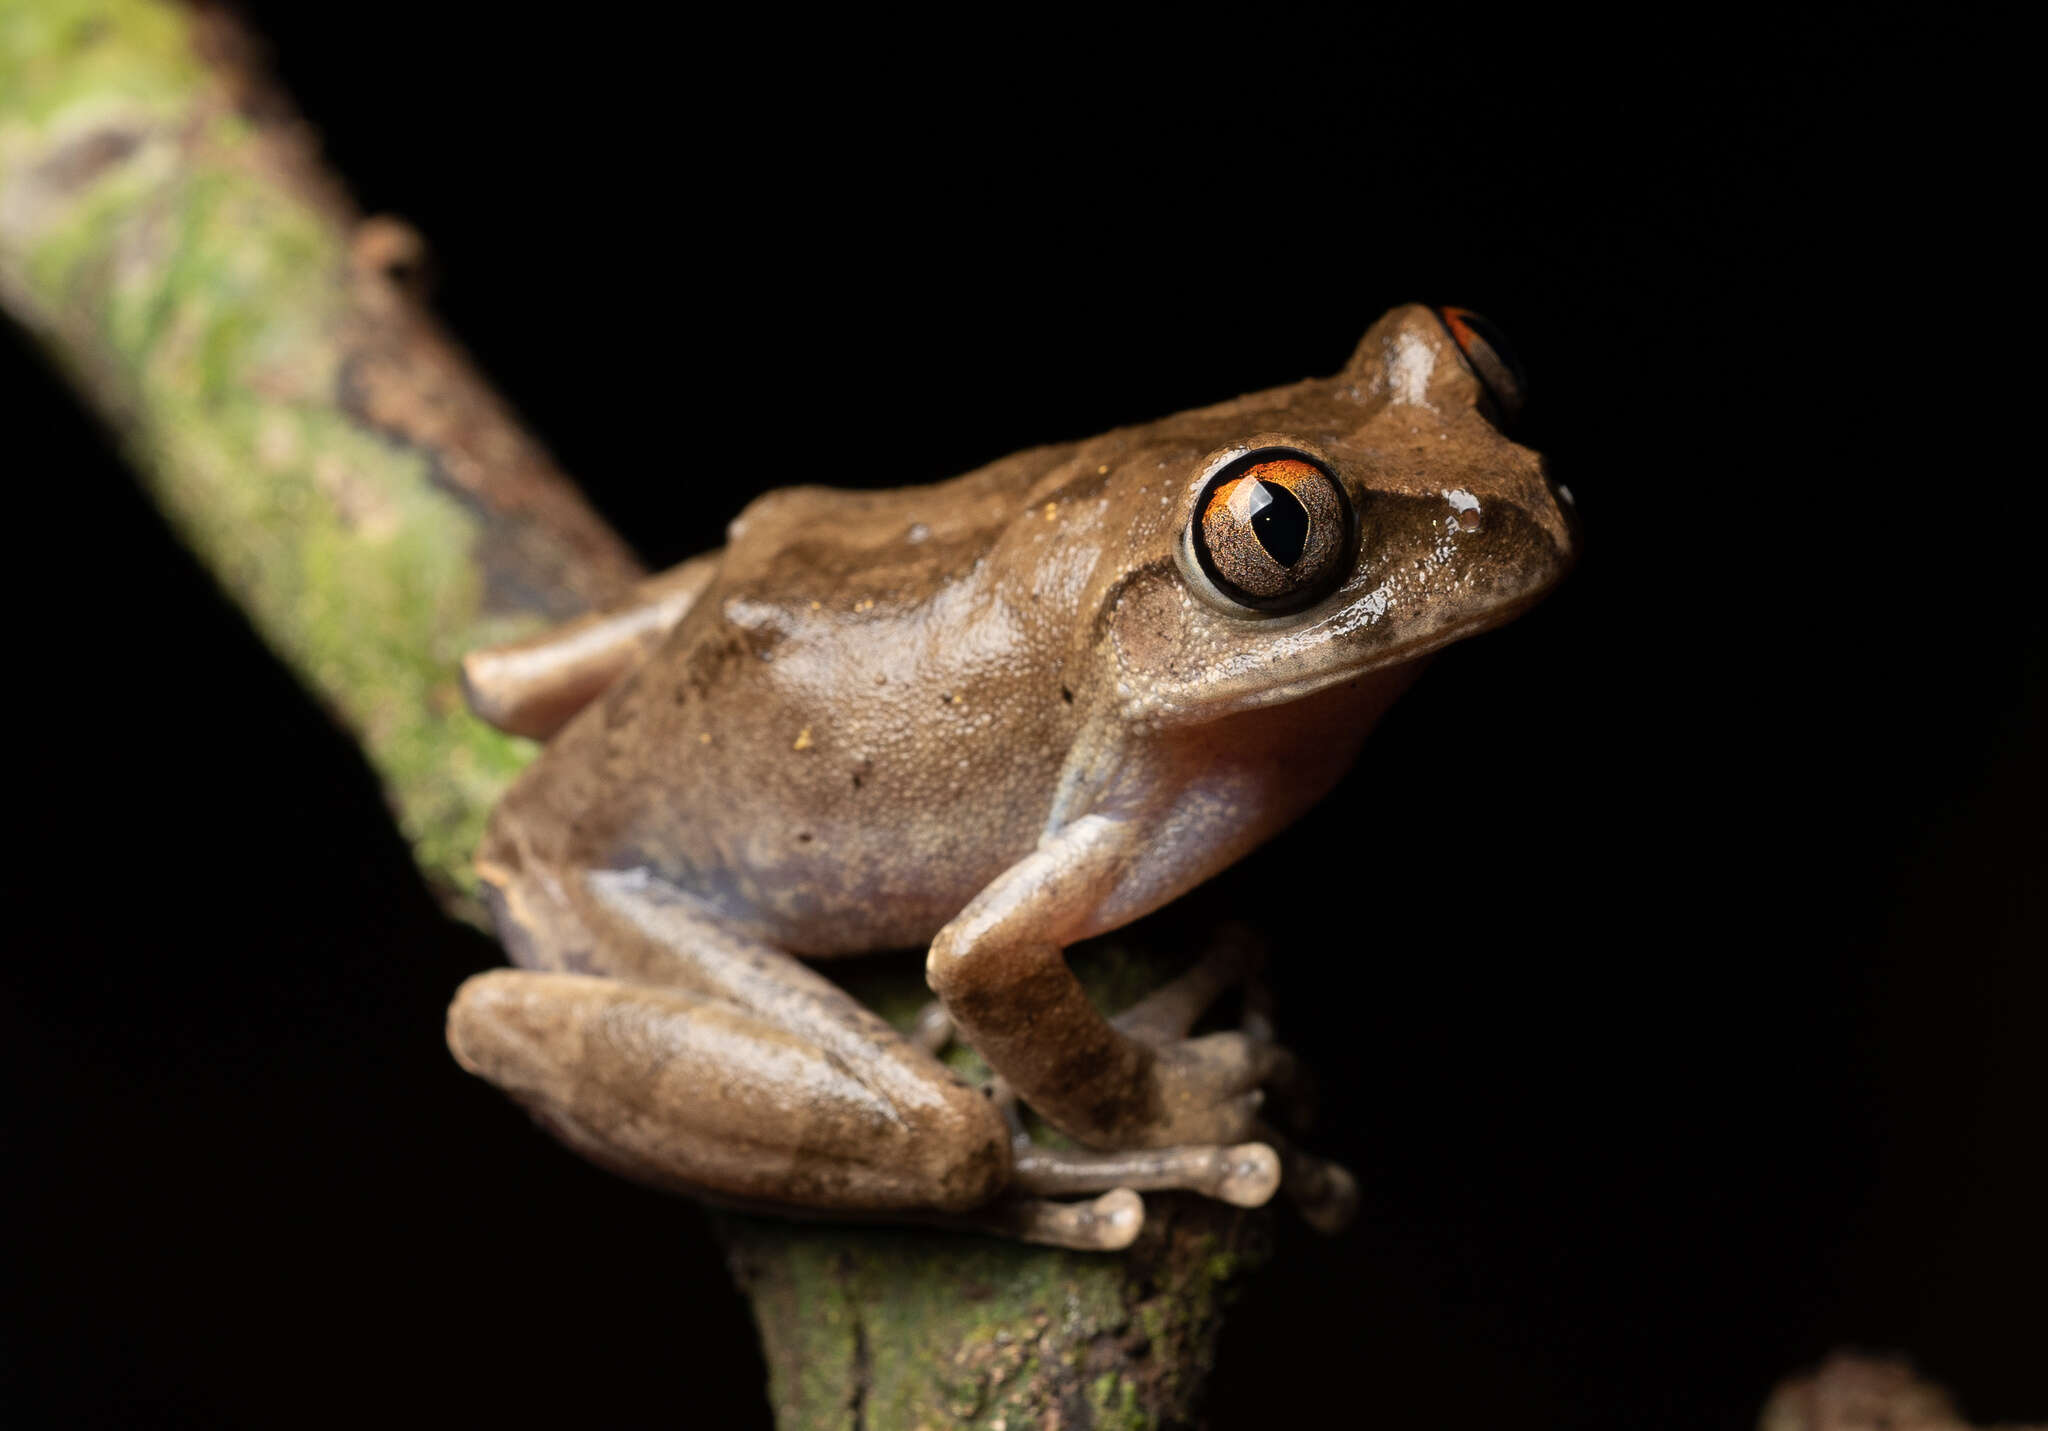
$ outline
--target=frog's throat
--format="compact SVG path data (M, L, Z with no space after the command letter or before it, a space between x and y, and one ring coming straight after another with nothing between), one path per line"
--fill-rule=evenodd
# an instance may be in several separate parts
M1368 654L1292 679L1250 685L1219 697L1212 695L1186 705L1158 700L1128 713L1132 718L1150 720L1162 726L1193 724L1228 715L1292 702L1370 675L1410 680L1431 656L1449 646L1507 623L1541 600L1550 587L1546 584L1513 601Z

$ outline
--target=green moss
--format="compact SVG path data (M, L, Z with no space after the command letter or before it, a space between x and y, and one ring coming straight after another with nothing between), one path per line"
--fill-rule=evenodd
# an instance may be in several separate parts
M0 0L0 136L9 125L44 125L80 99L116 95L132 101L173 104L181 101L201 78L199 62L186 41L188 19L177 6L145 0Z
M1140 1329L1148 1343L1158 1343L1164 1339L1169 1329L1169 1325L1166 1308L1155 1298L1140 1304L1136 1311L1136 1316Z
M535 749L468 716L459 699L455 662L470 647L522 633L501 618L485 624L474 552L480 533L472 513L436 483L426 456L365 427L340 401L340 332L348 311L348 256L329 221L271 180L250 151L257 137L239 116L201 107L203 75L190 54L179 9L152 4L0 0L0 184L13 182L6 163L95 135L129 135L133 144L33 208L28 234L10 233L6 265L36 311L117 360L134 459L160 506L269 642L355 733L393 798L398 821L422 868L449 890L472 890L471 857L491 803ZM175 164L152 133L188 134ZM196 144L188 138L191 113L209 113Z
M1185 961L1165 955L1161 950L1141 947L1115 935L1079 946L1071 952L1070 960L1094 1007L1105 1015L1115 1015L1140 1000L1182 967Z
M772 1248L779 1273L794 1288L787 1315L769 1333L776 1404L805 1407L804 1427L837 1423L820 1411L842 1404L855 1381L853 1357L865 1358L865 1424L876 1426L1034 1427L1051 1413L1048 1387L1082 1372L1104 1336L1118 1336L1129 1321L1124 1260L1076 1254L969 1236L910 1229L798 1227L734 1217L730 1228L743 1244ZM1137 1387L1118 1372L1083 1382L1103 1427L1150 1427Z
M1096 1416L1095 1431L1148 1431L1154 1423L1141 1406L1138 1389L1132 1381L1115 1373L1104 1373L1089 1384L1089 1399Z

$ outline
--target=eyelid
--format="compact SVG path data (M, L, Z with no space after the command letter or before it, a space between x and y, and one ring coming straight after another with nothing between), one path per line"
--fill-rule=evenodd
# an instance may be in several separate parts
M1356 531L1349 493L1333 468L1315 454L1292 445L1262 444L1219 453L1197 473L1200 484L1183 535L1181 564L1188 583L1222 609L1237 614L1279 615L1313 604L1341 582ZM1278 492L1288 499L1284 505L1270 500L1256 512L1249 509L1250 490L1240 485L1254 478L1262 492Z
M1473 310L1452 306L1442 306L1432 310L1452 340L1466 366L1479 381L1503 421L1513 421L1525 404L1527 383L1523 367L1499 327Z

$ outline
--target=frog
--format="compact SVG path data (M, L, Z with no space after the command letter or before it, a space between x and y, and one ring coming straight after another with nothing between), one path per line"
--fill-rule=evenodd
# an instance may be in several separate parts
M1313 1226L1340 1228L1358 1202L1357 1178L1299 1145L1279 1116L1306 1080L1259 998L1231 1026L1204 1025L1228 993L1256 987L1259 941L1227 928L1178 975L1114 1016L1094 1007L1066 951L1165 906L1278 833L1337 786L1376 720L1440 648L1503 624L1549 592L1573 563L1577 520L1541 456L1511 438L1526 379L1499 331L1469 310L1407 303L1374 322L1340 371L1079 440L1031 448L939 484L870 490L797 485L757 496L729 523L723 548L690 559L563 626L464 658L462 685L478 716L545 745L493 808L474 868L511 965L468 978L449 1005L446 1038L458 1064L508 1094L565 1144L606 1169L724 1206L813 1218L934 1223L1075 1250L1116 1251L1143 1230L1147 1193L1190 1193L1253 1208L1284 1187ZM932 1003L901 1030L844 991L819 965L887 950L923 950ZM794 433L777 464L833 470L847 444ZM728 486L749 454L712 448L685 461ZM993 1076L970 1081L941 1056L954 1040L977 1052Z

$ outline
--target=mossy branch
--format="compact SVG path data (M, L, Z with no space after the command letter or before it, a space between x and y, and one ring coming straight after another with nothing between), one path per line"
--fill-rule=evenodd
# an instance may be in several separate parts
M458 901L473 883L468 866L485 811L532 750L467 715L453 676L461 652L573 614L639 575L638 565L404 291L408 231L390 222L362 225L344 193L319 170L310 134L259 82L242 35L219 14L138 0L0 0L0 297L112 424L160 507L273 647L358 737L429 880Z
M425 875L456 912L474 917L470 858L488 808L535 749L470 717L459 698L455 664L462 652L577 614L641 575L639 566L416 302L405 280L419 258L410 231L390 221L364 221L320 164L310 133L263 78L247 38L221 11L154 0L0 0L0 299L114 428L155 501L272 647L360 742ZM1125 1256L1078 1256L938 1232L806 1226L731 1217L721 1225L763 1333L782 1427L1155 1427L1188 1419L1210 1363L1222 1294L1258 1252L1264 1218L1197 1199L1154 1198L1146 1236ZM902 1014L923 995L915 966L876 973L863 993ZM1106 998L1147 967L1116 956L1096 984Z

